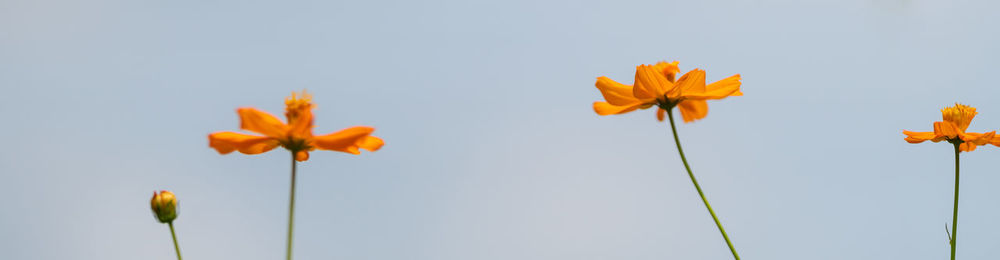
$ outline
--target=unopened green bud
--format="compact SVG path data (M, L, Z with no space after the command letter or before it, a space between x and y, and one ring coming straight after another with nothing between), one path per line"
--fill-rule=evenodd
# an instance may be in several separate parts
M178 216L177 209L178 204L176 198L172 192L164 190L162 190L158 193L154 191L151 201L151 207L154 214L160 223L168 223L173 221Z

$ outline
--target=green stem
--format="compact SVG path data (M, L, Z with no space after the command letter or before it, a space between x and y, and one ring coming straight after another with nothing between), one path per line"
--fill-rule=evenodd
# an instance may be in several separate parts
M956 260L957 233L958 214L959 192L959 164L960 146L959 142L954 143L955 159L955 184L954 197L953 222L951 235L950 239L951 251L951 260Z
M175 233L174 227L172 223L172 221L168 222L168 224L170 230L178 260L182 260L182 259L178 243Z
M294 219L295 195L296 183L296 165L297 163L295 159L296 152L292 150L291 175L290 202L289 207L288 232L287 243L287 247L286 260L292 260L293 231Z
M667 111L669 118L671 128L676 145L682 161L693 184L718 228L720 232L725 240L735 259L739 260L740 258L730 240L722 225L706 198L695 177L692 172L690 167L686 159L677 134L674 118L672 114L672 108Z

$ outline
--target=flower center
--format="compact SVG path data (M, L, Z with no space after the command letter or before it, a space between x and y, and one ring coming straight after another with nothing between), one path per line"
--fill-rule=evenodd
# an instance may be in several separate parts
M298 119L302 115L303 111L308 110L312 108L312 104L311 102L312 96L303 90L301 94L296 93L292 92L290 96L285 99L286 109L286 117L291 125L292 122Z
M955 106L942 109L943 120L954 123L957 126L963 131L966 130L977 113L975 108L965 105L956 103Z
M302 138L298 138L290 136L283 140L279 140L282 147L291 151L308 151L313 150L313 146L310 144L309 140Z

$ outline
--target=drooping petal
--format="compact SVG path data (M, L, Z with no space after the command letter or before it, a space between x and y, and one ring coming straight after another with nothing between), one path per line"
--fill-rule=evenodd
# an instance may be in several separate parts
M315 137L313 141L314 145L319 149L345 152L355 154L360 154L359 148L374 151L378 150L384 143L381 139L370 135L375 129L371 127L352 127L333 133Z
M252 108L239 108L237 111L240 117L241 123L241 129L255 132L274 138L281 138L287 133L288 126L276 117L268 113Z
M639 102L633 95L633 91L632 86L625 85L617 82L606 77L602 76L597 78L595 85L600 91L606 101L610 104L618 106L623 106Z
M630 104L623 106L616 106L611 104L607 102L594 102L593 105L594 111L599 115L606 115L621 114L633 111L637 109L644 104L638 103Z
M911 144L921 143L925 141L934 139L936 136L934 132L916 132L905 130L903 130L903 134L908 136L904 140Z
M657 120L663 122L665 118L665 112L667 111L661 108L658 108L656 114Z
M978 145L976 145L972 143L964 142L959 145L959 150L965 152L970 152L975 150L977 146Z
M636 68L635 80L633 88L633 96L636 98L641 100L654 99L662 96L668 92L674 89L673 85L660 70L659 72L656 67L649 65L641 65Z
M706 100L685 100L677 105L681 113L683 119L685 123L689 123L703 118L707 116L708 112L708 106Z
M935 135L939 138L943 137L948 138L954 138L958 136L961 132L955 124L951 122L945 121L934 122L934 131Z
M302 150L304 151L299 151L295 153L295 160L298 161L306 161L309 159L309 155L308 151Z
M279 142L275 139L269 137L244 134L232 132L217 132L209 135L209 145L221 154L227 154L237 150L242 153L247 154L259 154L273 149L279 146Z
M694 99L721 99L730 96L741 96L744 94L740 91L741 81L741 76L737 74L707 85L704 92L696 93L684 92L685 98Z
M695 69L684 74L681 78L676 81L676 88L680 90L680 95L687 96L694 94L704 93L706 89L705 80L706 75L704 70L699 69Z

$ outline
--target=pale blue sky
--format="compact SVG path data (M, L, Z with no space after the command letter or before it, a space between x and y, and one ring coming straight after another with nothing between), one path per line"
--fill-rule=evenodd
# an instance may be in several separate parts
M656 1L397 1L129 1L1 0L0 5L0 115L5 146L0 153L0 249L8 259L173 259L168 229L153 219L147 205L153 189L172 189L181 200L177 232L186 259L280 259L284 253L289 155L279 151L255 156L236 154L221 156L207 146L207 133L239 128L235 108L249 105L280 114L285 95L305 88L315 94L317 132L330 132L354 125L374 125L387 144L380 152L358 155L319 151L300 167L296 246L297 259L531 260L556 259L728 259L729 253L685 174L665 123L657 122L651 110L610 117L595 116L590 105L601 98L593 82L600 75L631 83L635 65L679 59L682 70L705 68L711 81L742 73L745 96L711 102L708 118L678 128L694 171L744 259L945 259L949 249L943 225L951 220L953 152L948 144L906 144L900 129L930 130L941 108L958 101L980 108L972 131L1000 129L1000 90L996 82L1000 18L996 1ZM992 146L964 155L959 258L991 258L1000 240L1000 211L997 164L1000 149Z

